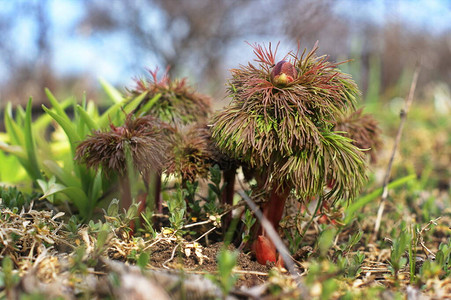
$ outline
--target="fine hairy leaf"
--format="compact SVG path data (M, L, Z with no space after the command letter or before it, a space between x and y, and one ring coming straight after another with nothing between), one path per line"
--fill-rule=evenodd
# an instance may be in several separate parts
M137 109L138 116L146 115L151 115L162 121L173 125L178 124L186 125L197 121L200 119L206 119L210 110L210 98L202 94L195 92L187 83L186 79L174 80L170 79L167 72L159 79L157 75L158 69L154 71L149 70L150 78L136 80L136 87L130 90L133 99L142 95L142 100Z
M361 150L352 143L351 137L345 137L334 131L334 126L347 112L355 110L355 103L359 92L356 85L349 75L343 73L337 68L338 64L329 62L326 56L316 56L317 46L307 53L288 53L281 62L290 72L290 80L275 81L274 71L280 79L280 69L274 70L276 52L259 45L253 45L257 66L250 63L237 69L233 69L228 92L232 99L231 104L213 117L212 138L220 150L234 158L243 162L265 177L266 187L277 185L293 188L303 197L323 194L326 185L329 189L325 194L325 198L342 199L353 199L366 179L366 163Z

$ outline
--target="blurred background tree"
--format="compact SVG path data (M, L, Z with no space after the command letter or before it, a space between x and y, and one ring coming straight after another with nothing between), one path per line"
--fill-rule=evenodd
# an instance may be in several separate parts
M319 52L329 54L332 60L354 59L347 69L357 79L367 101L390 99L404 94L411 77L411 72L418 59L423 63L422 75L419 82L420 92L429 90L436 82L449 82L451 75L451 1L399 0L395 1L317 0L256 1L250 0L119 0L113 1L89 0L0 0L0 106L9 101L24 103L31 95L37 104L45 101L44 86L59 94L80 96L86 90L90 98L97 98L97 76L104 77L122 90L132 83L132 77L145 75L145 68L170 66L171 75L186 76L204 92L209 93L218 99L223 99L228 69L247 62L252 57L251 48L243 41L273 43L281 41L280 58L288 51L296 48L299 40L302 48L311 48L316 40L320 41Z

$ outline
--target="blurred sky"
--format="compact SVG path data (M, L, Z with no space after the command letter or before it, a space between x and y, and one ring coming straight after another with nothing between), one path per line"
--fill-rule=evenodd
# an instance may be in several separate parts
M129 59L127 45L121 42L126 37L118 34L96 38L91 38L91 32L76 27L77 21L83 17L81 1L69 0L50 0L51 6L52 37L53 59L53 70L62 75L90 73L97 77L102 77L115 84L126 84L135 74L129 74L130 70L126 70L120 66L119 62ZM353 29L358 31L360 22L368 22L381 25L392 20L400 21L415 30L424 30L432 35L439 34L451 29L451 0L371 0L367 1L355 0L336 0L333 10L336 14L347 19L354 24ZM14 44L22 46L17 49L17 54L25 57L35 49L32 45L35 30L31 21L24 19L17 23ZM0 9L7 13L14 14L12 0L0 0ZM150 56L143 59L143 66L155 66L156 62ZM148 19L158 23L159 15L154 13ZM4 75L5 71L0 69L0 76ZM231 61L237 59L232 54Z
M447 30L451 29L451 0L445 0L377 0L338 0L334 10L338 14L348 18L356 24L368 21L382 26L386 22L394 20L403 22L414 30L424 30L432 34L440 34Z

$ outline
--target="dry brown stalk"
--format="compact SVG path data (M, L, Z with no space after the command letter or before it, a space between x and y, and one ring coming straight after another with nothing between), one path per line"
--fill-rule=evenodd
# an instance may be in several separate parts
M405 100L405 107L401 110L400 115L400 122L394 144L391 156L388 164L383 183L383 191L378 210L377 217L373 234L371 240L374 241L378 235L385 206L388 196L388 187L390 176L395 154L399 144L400 144L403 129L411 104L412 104L416 87L420 69L420 65L418 64L415 69L412 80L408 96Z

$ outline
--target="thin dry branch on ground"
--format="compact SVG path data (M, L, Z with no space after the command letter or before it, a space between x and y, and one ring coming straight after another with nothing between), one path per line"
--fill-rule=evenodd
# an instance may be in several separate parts
M400 114L400 122L394 144L391 156L388 164L383 183L383 191L379 206L373 234L371 240L373 241L377 238L379 231L383 214L388 196L388 187L390 176L395 154L399 144L400 144L403 129L410 107L412 104L417 83L420 70L420 65L417 65L413 77L408 96L405 100L405 105Z

